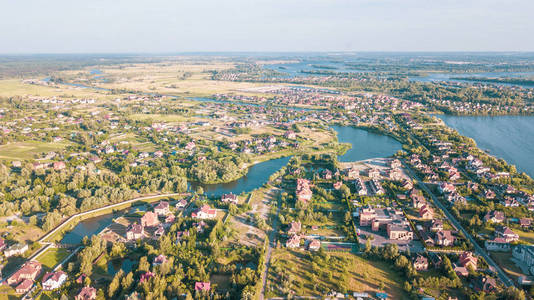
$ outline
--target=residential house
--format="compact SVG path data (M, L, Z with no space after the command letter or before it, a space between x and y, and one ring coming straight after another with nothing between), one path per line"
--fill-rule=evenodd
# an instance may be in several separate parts
M477 292L492 293L496 291L497 289L497 283L495 278L485 275L483 275L476 278L473 284L474 290Z
M210 291L211 287L211 283L209 282L195 282L195 291L200 291L198 292L206 291Z
M489 211L484 217L484 221L486 222L501 223L505 221L505 219L504 212L498 211Z
M434 211L428 204L424 204L419 210L419 216L423 219L431 220L434 216Z
M418 271L426 271L428 268L429 263L427 258L421 255L416 255L418 256L414 259L413 264L414 269Z
M294 221L289 224L288 234L296 234L300 232L301 230L301 222L299 221Z
M169 202L165 201L160 201L154 208L154 213L156 213L158 215L164 216L170 213L170 209Z
M96 298L96 290L94 287L86 286L81 289L79 293L75 296L75 300L95 300Z
M310 181L306 179L299 179L301 178L297 179L297 185L295 193L298 201L307 202L311 200L313 194L310 187Z
M65 162L59 161L61 162L54 162L53 165L54 170L57 171L61 170L66 168L66 166Z
M438 245L448 247L446 246L451 246L455 243L455 238L450 230L442 230L435 233L435 244Z
M228 193L230 194L223 194L221 198L221 200L223 203L227 203L238 204L238 196L232 193Z
M4 252L5 257L10 257L16 255L21 255L23 254L29 249L27 244L17 243L7 248Z
M142 239L144 236L144 226L141 224L134 223L129 225L126 232L126 236L127 240L135 240Z
M37 278L40 273L42 269L42 265L36 261L28 261L23 264L20 268L7 279L7 284L12 285L18 284L22 281L26 279L33 281Z
M15 288L15 292L19 294L24 294L30 291L34 283L32 280L28 279L23 279Z
M319 240L315 239L314 239L310 241L308 245L308 250L311 251L315 251L319 250L321 246L321 242Z
M300 245L300 236L295 234L296 235L291 235L289 239L286 242L286 247L291 248L298 248Z
M154 227L160 224L157 213L152 212L147 212L142 216L141 221L141 225L145 227Z
M459 257L459 261L460 265L467 268L469 266L476 270L477 268L478 258L474 256L472 252L466 251L462 253L461 253Z
M53 272L47 272L44 276L42 280L42 286L44 290L53 290L57 289L62 286L67 279L67 275L65 272L61 271L55 271Z
M501 238L506 242L513 242L519 240L519 235L518 235L512 231L509 227L505 226L497 226L495 230L495 233L496 237Z
M153 262L153 266L155 266L163 264L168 260L166 256L162 254L159 255L155 258Z
M194 211L191 216L194 218L201 219L211 219L216 217L216 210L211 208L209 205L205 204L200 208Z

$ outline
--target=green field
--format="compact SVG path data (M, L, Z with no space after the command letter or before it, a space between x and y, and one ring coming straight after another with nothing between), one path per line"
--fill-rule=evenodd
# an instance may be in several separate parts
M61 248L51 248L47 250L36 259L40 262L47 268L52 269L60 262L69 255L69 251L65 249Z
M406 295L404 293L402 287L403 280L399 274L393 270L393 266L385 262L371 261L350 253L334 252L329 252L330 257L335 258L329 265L329 268L321 268L321 266L315 266L320 270L314 270L314 264L307 256L306 251L298 251L283 249L279 249L274 251L272 256L273 266L269 269L268 278L267 289L269 297L280 296L285 296L279 289L276 270L279 269L284 270L290 274L290 278L294 283L292 287L296 292L296 295L309 296L318 296L322 295L320 291L315 288L340 291L338 284L345 269L348 276L346 284L343 285L348 292L366 292L373 294L380 290L380 283L384 284L385 292L391 296L391 299L404 299ZM331 275L330 279L328 275L329 271Z
M34 141L26 141L24 142L20 142L12 143L0 146L0 159L17 160L30 160L35 158L34 155L48 152L62 150L70 144L68 143L50 143Z

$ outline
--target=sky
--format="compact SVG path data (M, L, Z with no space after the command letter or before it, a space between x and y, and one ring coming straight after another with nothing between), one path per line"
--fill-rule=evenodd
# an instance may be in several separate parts
M251 51L268 52L307 51L534 51L534 0L280 0L46 0L0 0L0 54L52 53L157 53Z

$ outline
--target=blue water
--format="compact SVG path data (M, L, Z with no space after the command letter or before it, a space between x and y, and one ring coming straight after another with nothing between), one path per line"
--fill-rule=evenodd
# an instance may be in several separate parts
M61 241L62 244L77 244L81 243L84 237L87 236L90 238L95 234L97 234L105 228L112 223L112 219L120 215L116 214L106 214L99 216L84 220L79 223L69 232L65 234Z
M274 159L256 164L250 167L246 175L235 181L227 183L217 184L207 184L191 183L191 188L194 189L198 186L202 186L206 195L211 196L221 196L222 194L229 193L239 194L249 192L261 186L266 183L271 175L279 170L289 162L290 157L284 157L282 158Z
M460 134L474 139L479 148L490 151L490 154L503 159L509 163L515 165L518 171L526 172L529 176L534 178L534 116L458 116L438 115L447 125L457 130Z
M348 150L345 154L338 157L338 160L342 162L358 161L372 158L385 157L391 156L401 149L402 147L401 143L388 136L382 135L351 127L339 126L332 126L333 129L337 131L338 141L342 143L352 143L352 148Z

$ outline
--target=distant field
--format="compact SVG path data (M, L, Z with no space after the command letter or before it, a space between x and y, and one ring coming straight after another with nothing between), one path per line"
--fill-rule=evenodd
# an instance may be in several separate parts
M7 79L3 80L0 80L0 97L23 96L27 95L47 97L55 96L67 98L91 98L112 97L92 89L86 89L73 87L64 85L59 88L53 87L30 84L24 84L21 79Z
M142 121L147 120L152 120L155 122L183 122L188 120L189 119L183 116L168 114L133 114L128 116L130 119L134 120L138 120Z
M37 257L37 260L41 263L46 267L50 269L52 269L60 262L69 255L69 253L66 249L60 248L51 248L46 251L46 252L42 254Z
M35 154L45 153L53 151L57 151L65 148L70 143L51 143L32 141L26 141L24 142L18 142L0 146L0 159L17 160L29 160L34 159Z

